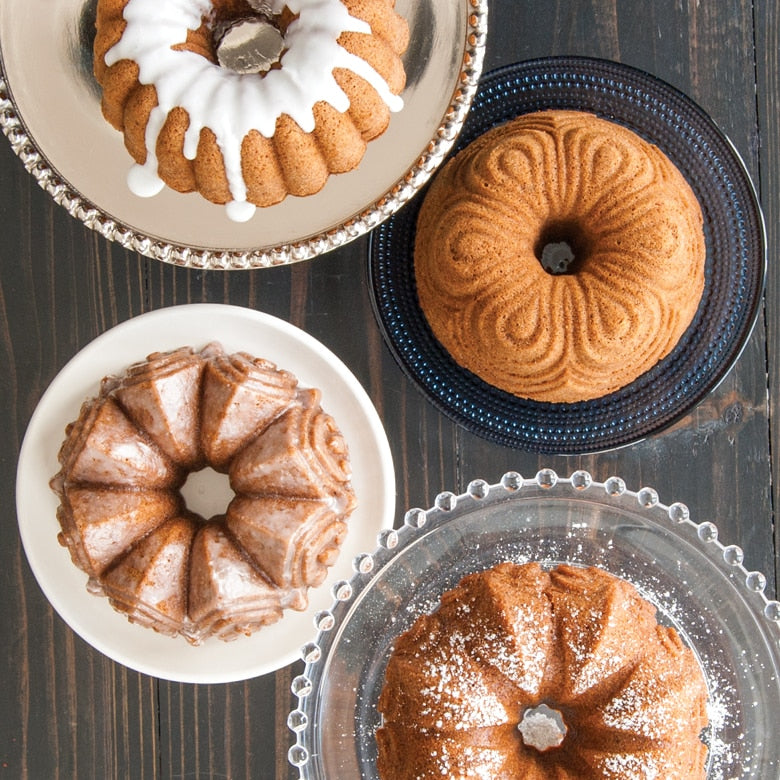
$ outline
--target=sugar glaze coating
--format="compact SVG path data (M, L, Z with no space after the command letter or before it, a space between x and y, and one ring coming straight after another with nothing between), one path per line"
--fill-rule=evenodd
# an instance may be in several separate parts
M119 376L104 378L99 395L85 402L77 419L68 426L59 454L60 469L50 484L59 497L60 543L67 547L75 564L89 575L88 589L109 598L112 606L132 621L197 645L211 636L230 640L280 619L285 609L305 609L308 588L321 584L338 555L355 501L347 446L334 420L320 406L320 390L300 387L295 376L266 360L242 353L226 354L217 343L196 351L188 347L151 355ZM185 505L180 489L189 473L208 467L227 474L235 495L222 514L209 518L199 517Z

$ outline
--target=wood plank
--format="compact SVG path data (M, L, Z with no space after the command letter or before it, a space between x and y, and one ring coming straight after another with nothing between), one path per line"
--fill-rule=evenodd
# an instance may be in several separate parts
M774 454L771 476L773 507L780 506L780 475L778 471L777 454L780 450L780 401L777 390L780 386L780 277L777 262L777 249L780 243L780 144L780 9L774 0L758 0L755 5L756 54L757 58L757 100L759 139L760 196L767 230L768 266L765 311L768 347L767 360L769 384L771 389L769 411L771 427L771 450ZM780 527L775 522L775 548L774 571L775 593L780 589Z

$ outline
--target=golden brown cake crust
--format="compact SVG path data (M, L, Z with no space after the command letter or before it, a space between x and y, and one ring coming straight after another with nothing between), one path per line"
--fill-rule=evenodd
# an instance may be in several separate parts
M330 175L355 169L365 154L367 142L382 134L390 122L390 109L365 78L340 67L333 75L349 101L349 108L342 114L323 102L314 105L315 130L306 132L285 112L278 117L276 131L270 138L251 131L238 138L241 171L249 204L268 207L283 200L288 194L307 196L320 190ZM106 55L121 39L127 26L122 14L129 0L98 0L93 70L102 91L102 111L107 121L124 134L126 147L137 164L147 163L146 135L150 112L159 103L155 84L141 83L138 64L127 57L107 65ZM230 202L232 195L220 145L209 127L202 129L196 157L190 160L185 153L183 139L192 117L179 105L171 109L153 148L157 158L156 173L165 184L180 192L196 191L209 200L221 204ZM406 77L401 57L409 42L408 23L394 11L394 0L340 0L352 16L371 25L371 33L345 32L337 39L341 47L368 63L386 83L390 92L397 97L404 89ZM205 20L198 30L190 30L175 50L194 53L216 64L213 26L253 13L246 0L213 0L213 19ZM296 18L286 6L279 18L282 31ZM284 68L284 55L276 67Z
M628 384L657 363L673 349L696 314L704 287L705 248L701 209L691 188L671 161L658 149L624 127L582 112L546 111L522 116L485 133L444 166L426 194L417 222L413 261L419 302L432 331L456 362L492 385L520 397L541 401L568 403L602 397ZM564 241L575 256L566 273L550 274L540 262L545 246Z
M188 347L153 355L102 381L99 395L85 402L76 421L68 425L58 457L60 468L50 484L59 497L60 543L69 549L73 563L89 575L88 590L108 597L112 606L134 622L197 644L212 636L228 640L280 619L285 608L305 609L308 589L320 585L338 556L355 503L347 445L334 419L321 408L319 390L299 387L295 376L268 361L242 352L227 354L215 342L196 352ZM189 473L206 467L228 473L235 496L220 517L204 518L189 510L179 490Z
M634 587L601 569L561 565L547 572L537 564L505 563L469 576L443 595L437 612L421 616L394 644L378 705L384 723L377 732L379 776L385 780L462 780L480 777L580 778L702 780L705 775L706 749L699 736L707 724L705 680L695 657L674 629L657 625L654 607L640 596ZM559 745L538 741L544 734L529 727L542 704L559 714L566 730ZM549 735L549 716L541 721Z

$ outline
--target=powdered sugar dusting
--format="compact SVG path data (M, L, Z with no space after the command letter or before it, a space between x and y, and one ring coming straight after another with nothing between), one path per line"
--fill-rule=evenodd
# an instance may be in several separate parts
M602 571L560 566L546 575L537 564L496 566L494 579L468 578L442 598L442 607L429 620L417 658L422 685L394 672L392 679L406 691L401 697L406 706L396 722L432 739L437 747L436 771L410 775L422 779L441 777L499 777L532 770L537 759L520 749L522 744L555 763L555 751L572 752L593 767L599 777L652 780L677 776L684 762L703 765L705 752L697 731L706 724L706 689L689 649L668 629L657 629L654 610L631 587ZM612 731L626 735L615 743L615 752L596 750L589 733L595 728L600 740ZM514 726L515 741L506 743L505 725ZM408 657L407 632L397 643ZM702 778L702 774L684 772L680 777ZM561 700L560 710L542 708ZM471 742L478 733L479 749ZM399 760L415 762L414 755ZM465 743L457 736L469 734ZM483 744L495 749L486 753Z
M662 780L660 772L654 757L648 754L614 753L605 756L595 767L603 772L603 777L618 780L626 780L631 777L640 780Z
M496 780L500 777L506 758L499 750L469 746L453 745L443 742L439 750L432 755L435 773L450 780Z
M569 668L573 683L572 688L574 693L579 695L623 668L632 656L624 652L625 642L619 644L608 640L616 635L617 625L612 614L605 615L599 608L581 609L572 605L564 628L566 640L572 663ZM602 626L598 634L579 631L579 626Z
M478 667L458 650L458 637L452 636L451 640L453 653L445 658L422 659L421 675L431 683L419 689L419 715L425 719L435 717L434 729L460 731L508 723L511 717L504 706L483 678Z
M548 658L548 652L551 641L547 631L528 613L518 609L516 618L513 622L517 637L522 637L522 642L512 641L512 637L497 631L482 627L478 635L456 632L453 638L463 646L470 647L478 660L491 666L524 692L534 695L539 692Z

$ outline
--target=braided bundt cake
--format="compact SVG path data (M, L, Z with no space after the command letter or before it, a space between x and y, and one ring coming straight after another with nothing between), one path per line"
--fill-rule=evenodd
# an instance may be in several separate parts
M708 724L706 684L696 658L674 629L657 625L655 609L631 585L602 570L561 565L547 572L537 564L503 563L490 570L470 575L442 596L439 610L419 618L394 644L378 706L384 721L377 733L379 776L385 780L415 780L522 777L537 780L567 780L577 778L703 780L707 753L700 734Z
M308 588L321 584L339 552L355 502L347 446L333 419L321 408L319 390L299 387L296 377L265 360L241 352L228 355L214 342L198 352L188 347L154 355L128 368L122 376L103 379L99 395L83 404L77 420L69 425L59 453L60 470L50 483L59 497L60 542L68 548L75 564L89 575L88 589L107 596L113 606L133 621L169 635L182 635L194 645L213 635L228 640L280 619L285 608L305 609ZM204 519L188 509L179 491L190 473L207 467L227 474L235 496L220 516Z
M241 222L252 217L255 207L276 204L289 194L307 196L320 190L330 174L353 170L363 158L367 142L385 132L391 112L401 109L406 74L400 57L408 43L408 25L395 11L393 0L173 0L98 0L93 72L103 91L102 106L105 118L124 135L125 145L136 163L127 179L132 190L143 197L158 193L164 184L180 192L196 191L214 203L227 204L229 217ZM235 23L260 18L280 31L282 52L264 72L240 72L218 64L216 49L221 35Z
M436 338L458 364L507 393L537 401L572 403L601 397L629 384L665 357L677 344L695 316L704 288L706 254L702 213L694 193L674 164L657 148L620 125L583 112L559 110L525 114L484 134L449 161L436 177L426 195L418 217L414 251L414 268L420 306Z

